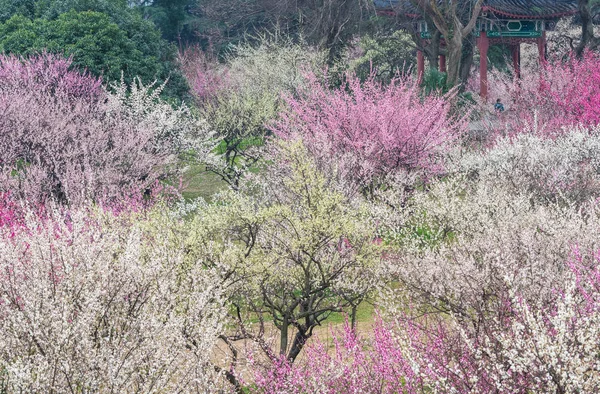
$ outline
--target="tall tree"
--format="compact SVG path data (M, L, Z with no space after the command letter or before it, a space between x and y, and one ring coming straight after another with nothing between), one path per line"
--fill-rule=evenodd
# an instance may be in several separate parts
M435 0L417 0L418 5L424 14L432 20L435 26L444 37L446 44L447 74L447 86L453 86L460 82L461 76L461 66L465 60L469 59L468 53L463 53L465 49L465 40L471 33L475 27L477 19L481 11L483 0L451 0L447 2L439 2Z
M194 19L188 12L189 7L194 0L153 0L150 5L141 4L141 9L143 12L144 16L152 20L162 32L164 38L170 41L181 43L187 43L196 39L193 33L189 27L190 22Z
M34 0L0 0L0 23L4 22L14 15L16 14L30 16L34 14L34 10L35 4Z
M221 337L233 352L233 364L229 370L234 372L236 361L235 341L253 340L272 361L284 358L293 363L316 328L328 320L334 312L352 311L373 288L382 248L375 242L376 226L370 218L365 205L351 201L337 190L336 175L322 173L300 141L290 143L280 142L269 166L258 173L255 179L244 186L254 193L229 192L221 195L217 204L207 207L192 223L188 245L191 261L202 261L221 272L226 283L233 330ZM279 333L279 346L270 346L264 320L271 321ZM233 374L229 380L237 382Z
M591 10L590 0L578 0L579 15L581 20L582 29L581 38L577 47L576 48L576 53L578 57L581 57L586 47L593 50L600 46L600 38L595 37L593 29L593 14Z
M213 44L224 44L240 40L247 32L251 35L260 29L277 27L285 34L300 36L308 42L328 51L330 61L334 60L367 18L373 14L374 9L372 3L366 0L225 0L217 2L210 0L198 0L192 12L200 17L203 31L199 33Z

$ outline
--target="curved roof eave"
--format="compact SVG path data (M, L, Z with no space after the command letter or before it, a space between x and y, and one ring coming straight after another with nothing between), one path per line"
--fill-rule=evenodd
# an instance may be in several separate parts
M571 11L540 15L512 13L495 8L491 6L482 6L482 11L490 12L496 14L506 16L511 18L520 19L551 19L558 18L575 15L578 11Z
M578 11L578 7L577 0L484 0L484 5L481 10L500 16L517 19L553 19L575 15ZM412 19L420 16L414 4L407 0L373 0L375 6L381 13L388 14L401 14ZM403 11L397 7L403 5Z

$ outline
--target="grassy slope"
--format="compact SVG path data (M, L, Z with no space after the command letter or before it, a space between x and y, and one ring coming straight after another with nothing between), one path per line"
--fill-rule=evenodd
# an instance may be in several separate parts
M204 165L194 165L187 169L183 176L183 183L184 185L182 194L185 199L188 200L194 199L200 197L207 201L211 201L214 194L226 188L227 184L217 175L211 172L206 171Z

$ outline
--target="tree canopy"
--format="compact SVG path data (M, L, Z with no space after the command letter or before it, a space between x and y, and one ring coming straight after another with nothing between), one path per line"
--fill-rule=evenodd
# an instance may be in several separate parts
M102 76L105 81L121 80L121 74L127 83L131 83L135 77L140 77L145 84L156 80L160 83L169 80L163 93L167 97L185 98L188 90L187 84L175 64L177 52L176 47L161 37L161 32L152 21L146 20L136 11L127 7L126 3L120 0L90 1L86 0L40 1L19 0L6 9L0 6L0 22L0 50L6 54L27 55L44 51L72 56L74 65L87 70L97 76Z

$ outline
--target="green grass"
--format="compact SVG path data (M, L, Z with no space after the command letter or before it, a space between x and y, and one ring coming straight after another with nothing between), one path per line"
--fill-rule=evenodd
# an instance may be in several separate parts
M224 181L216 174L206 170L206 166L202 164L192 164L183 175L183 189L182 193L184 198L188 200L194 199L200 197L210 202L215 194L227 188L228 184ZM264 137L252 137L243 139L240 143L239 148L244 149L253 146L260 146L264 145ZM225 153L225 142L221 141L215 148L213 152L221 155ZM250 172L257 172L259 168L251 168Z
M213 196L217 193L225 189L228 185L217 175L211 172L207 171L205 165L191 165L183 175L183 182L184 186L182 194L185 199L189 200L201 197L207 201L211 201Z
M375 310L374 305L369 301L363 301L357 308L357 323L366 322L372 322ZM335 325L344 323L347 315L349 320L351 319L350 312L350 308L348 310L342 313L337 312L331 313L327 319L322 323L327 324L333 324ZM260 320L256 316L248 318L248 321L252 323L258 323ZM272 317L266 313L263 317L264 322L272 322Z
M374 308L373 304L367 301L363 301L357 308L357 322L372 322L373 320ZM327 323L340 324L345 323L346 313L332 313L325 322ZM352 319L348 310L348 320Z

